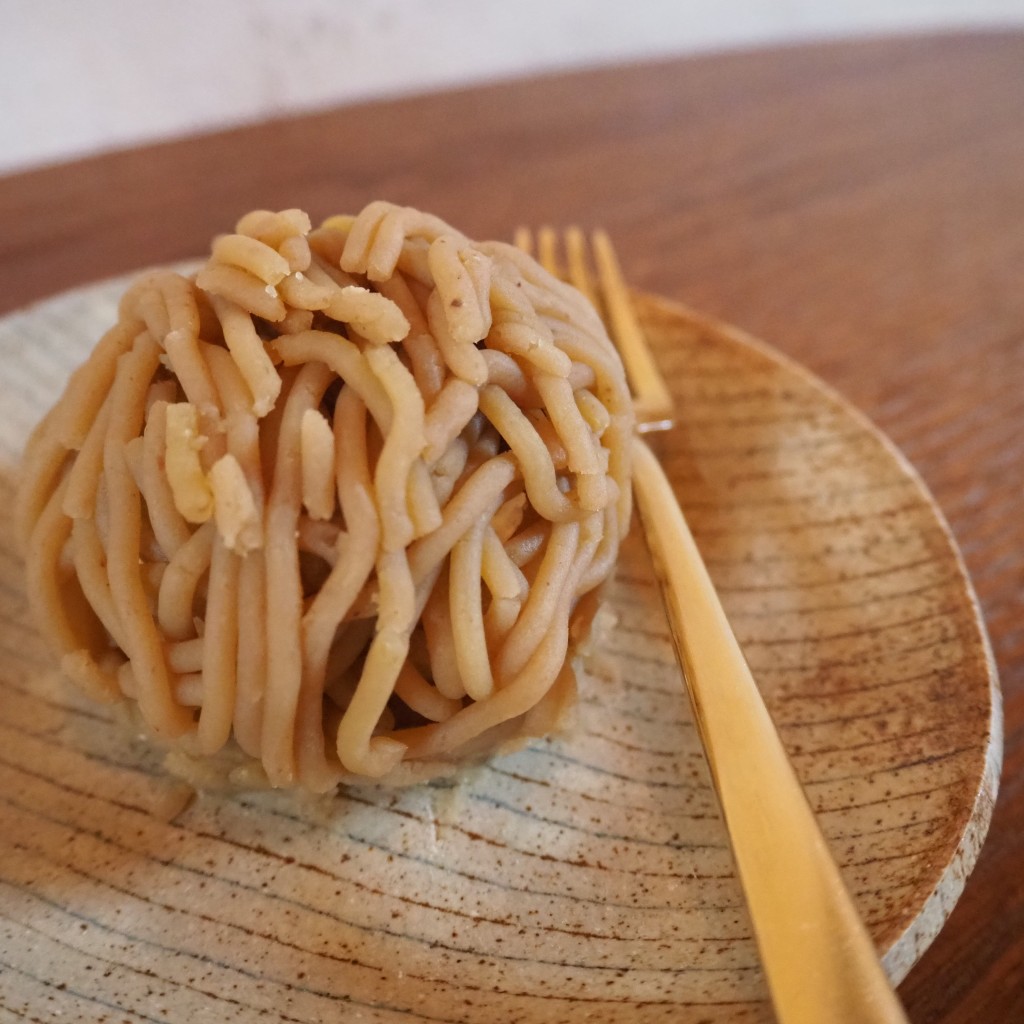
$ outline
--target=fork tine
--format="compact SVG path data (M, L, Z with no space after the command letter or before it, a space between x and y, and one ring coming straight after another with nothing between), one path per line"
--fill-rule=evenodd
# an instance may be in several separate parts
M597 311L601 314L601 303L587 258L587 243L584 233L577 225L567 228L564 237L566 256L565 274L558 258L558 242L556 232L547 225L538 230L537 260L546 270L561 279L566 279L589 299ZM514 229L513 244L522 251L532 255L534 251L534 238L530 228L522 225Z
M603 306L588 261L586 236L578 226L571 226L566 229L564 238L570 283L585 295L604 320Z
M558 236L554 229L546 225L539 228L537 234L537 258L541 265L554 276L561 279L563 275L558 257Z
M531 230L527 226L520 225L515 230L513 238L513 243L515 247L528 254L533 254L533 238Z
M643 433L669 429L672 425L673 399L649 349L636 315L611 242L606 232L597 229L592 236L592 257L597 269L597 280L591 272L586 234L577 226L566 229L564 237L565 267L559 257L559 241L557 232L549 226L539 227L535 238L529 228L521 226L515 230L514 244L524 252L533 253L536 240L536 259L550 273L563 280L567 280L586 296L604 321L622 357L634 398L638 431Z
M634 392L638 431L645 432L668 429L672 425L673 401L671 394L654 360L633 309L632 303L612 244L606 232L600 229L593 232L593 251L602 294L606 305L608 326L621 355Z

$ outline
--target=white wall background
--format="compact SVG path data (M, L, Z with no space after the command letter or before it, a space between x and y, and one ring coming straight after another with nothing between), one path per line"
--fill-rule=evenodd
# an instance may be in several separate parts
M0 173L111 148L355 100L557 68L793 40L904 31L1024 25L1024 0L551 0L53 0L0 0Z

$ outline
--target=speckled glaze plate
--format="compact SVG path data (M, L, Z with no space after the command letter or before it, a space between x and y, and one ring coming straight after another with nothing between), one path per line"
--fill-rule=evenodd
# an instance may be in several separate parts
M41 1021L202 1022L710 1022L771 1020L756 952L641 536L634 527L609 594L618 622L590 669L573 731L477 769L458 783L392 792L364 789L312 803L286 794L203 795L191 801L153 754L56 676L28 619L21 568L8 520L17 462L26 434L113 316L121 281L59 296L1 323L0 483L0 1019ZM949 532L919 479L875 429L807 373L737 332L654 298L639 297L640 312L678 400L680 426L658 441L664 461L801 778L892 977L900 980L938 932L972 868L989 822L1001 752L999 691L978 611Z

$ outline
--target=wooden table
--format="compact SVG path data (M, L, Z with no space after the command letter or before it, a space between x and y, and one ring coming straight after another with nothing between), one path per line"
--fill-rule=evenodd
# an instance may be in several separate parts
M888 432L920 471L951 523L978 591L1001 674L1006 714L1004 777L988 841L961 900L941 935L900 988L912 1021L945 1023L1024 1020L1024 588L1021 429L1024 425L1024 228L1024 35L995 34L844 43L697 58L542 78L417 98L368 104L125 152L0 179L0 311L94 279L203 252L210 237L251 207L301 206L319 217L384 197L434 210L476 237L507 237L516 223L602 223L613 233L632 283L735 323L803 362L847 396Z

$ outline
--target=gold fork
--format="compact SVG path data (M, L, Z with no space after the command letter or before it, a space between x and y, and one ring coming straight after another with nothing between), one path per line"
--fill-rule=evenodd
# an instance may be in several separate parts
M907 1020L834 861L732 630L667 477L649 446L638 436L633 441L633 483L636 502L663 595L676 654L681 667L730 840L776 1015L781 1024L896 1024ZM639 432L666 429L672 426L672 398L645 341L608 236L599 230L591 240L597 279L590 270L587 239L577 227L565 231L566 268L561 267L557 234L545 227L537 232L537 258L550 272L569 281L586 294L600 312L622 356L636 403ZM529 253L534 249L531 231L522 227L516 234L515 244Z

